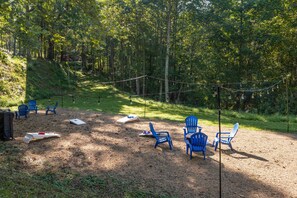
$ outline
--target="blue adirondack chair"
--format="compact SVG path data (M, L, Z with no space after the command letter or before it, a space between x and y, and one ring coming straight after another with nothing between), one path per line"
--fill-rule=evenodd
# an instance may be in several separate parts
M186 139L190 137L193 133L200 132L201 132L202 129L203 128L198 125L198 118L196 116L193 115L189 116L185 119L185 123L186 125L187 126L183 127L184 133L184 139L186 142Z
M31 111L35 111L36 115L38 110L38 109L36 100L29 100L28 105L28 111L30 112Z
M171 137L169 133L170 132L164 131L162 131L156 132L152 123L150 122L149 124L150 130L155 138L156 140L155 146L153 147L155 148L160 144L167 142L168 142L170 149L171 150L173 149L173 145Z
M23 117L27 118L29 112L28 108L29 109L27 105L23 104L18 106L18 111L15 112L16 119L20 118L21 116L25 116Z
M204 161L205 159L206 148L208 136L205 134L201 132L197 132L199 133L193 133L190 138L191 139L186 139L186 154L188 154L188 150L190 149L190 159L192 159L192 152L202 152L204 156Z
M234 138L238 131L239 127L239 123L236 123L233 128L231 132L221 132L221 143L224 144L228 145L229 146L231 150L233 150L231 142L233 138ZM217 131L216 136L213 142L213 146L215 146L215 150L216 152L219 142L219 131L218 133Z
M48 115L48 112L52 112L52 113L56 114L56 109L58 105L58 102L56 102L55 105L51 105L47 106L46 111L46 115Z

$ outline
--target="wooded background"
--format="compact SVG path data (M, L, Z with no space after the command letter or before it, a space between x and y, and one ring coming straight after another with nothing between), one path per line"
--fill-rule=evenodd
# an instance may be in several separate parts
M151 97L157 100L213 108L217 107L213 94L215 85L222 85L222 108L259 113L266 113L297 114L297 92L296 84L297 66L297 0L111 0L88 0L84 1L70 0L2 0L0 4L0 47L10 51L15 56L24 56L29 61L36 58L45 59L63 64L73 69L80 69L87 73L109 81L115 81L145 75L145 78L116 84L123 90L136 94Z

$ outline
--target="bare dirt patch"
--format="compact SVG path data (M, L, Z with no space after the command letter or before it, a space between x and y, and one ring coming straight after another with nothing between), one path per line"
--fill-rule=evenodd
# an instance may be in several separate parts
M139 189L154 192L158 194L165 193L175 197L219 197L219 152L212 147L208 145L206 161L201 153L195 153L191 161L185 152L185 144L183 138L183 123L156 120L142 119L138 122L117 125L116 120L124 116L121 115L111 115L93 112L79 111L74 111L59 109L57 115L46 115L41 111L36 115L32 112L28 119L14 120L14 134L15 140L10 142L20 148L22 153L21 164L23 170L30 172L35 172L47 170L56 171L67 169L89 174L100 175L108 174L129 181L134 181ZM233 142L234 152L226 146L222 146L222 197L297 197L297 157L296 153L297 147L296 134L292 135L265 131L251 131L239 127L239 131ZM170 152L168 144L163 144L154 149L154 138L141 137L137 134L149 129L148 122L153 121L156 130L166 130L170 132L173 140L174 149ZM54 138L37 141L26 144L22 140L27 132L38 132L40 131L56 132L61 134L62 138ZM210 144L213 140L218 127L203 126L203 132L208 135ZM77 126L69 123L71 118L78 118L86 122L86 125Z

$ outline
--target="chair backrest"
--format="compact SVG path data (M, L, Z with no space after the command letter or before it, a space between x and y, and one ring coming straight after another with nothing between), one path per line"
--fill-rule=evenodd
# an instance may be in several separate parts
M239 123L236 123L233 128L231 132L230 131L229 139L230 141L233 137L234 138L238 131L239 127Z
M149 124L150 130L155 138L158 140L159 138L158 134L156 132L152 123L150 122Z
M36 108L36 104L37 106L36 100L29 100L28 104L29 110L31 109L35 110Z
M47 110L48 110L52 111L56 109L58 105L58 101L56 101L55 105L51 105L47 106Z
M19 116L22 116L27 115L28 111L28 106L24 104L18 106L18 110Z
M205 147L207 143L208 136L206 134L199 132L201 133L195 133L192 135L191 136L190 140L190 144L194 146Z
M58 102L56 102L54 108L55 110L57 108L58 104Z
M197 132L198 120L198 118L196 116L192 115L190 116L188 116L185 120L185 122L188 134L189 133L193 133Z

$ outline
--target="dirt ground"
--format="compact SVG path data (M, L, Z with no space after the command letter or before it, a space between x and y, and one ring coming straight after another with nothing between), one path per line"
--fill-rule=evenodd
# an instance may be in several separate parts
M61 170L66 168L83 173L98 174L109 174L128 181L135 181L140 189L160 194L166 193L174 197L219 197L219 151L215 152L213 147L207 146L206 161L201 153L194 153L191 161L185 152L185 144L183 138L183 123L171 122L159 120L151 120L141 118L139 122L124 124L117 124L116 121L124 115L111 115L93 112L79 111L72 111L60 108L57 115L46 115L42 110L36 115L32 112L28 119L14 120L14 134L15 140L11 142L21 148L23 153L21 161L27 171L56 170ZM270 132L266 131L251 131L239 127L239 131L233 142L233 152L226 145L222 145L222 197L234 198L243 197L297 197L297 135ZM173 140L174 149L170 152L168 144L162 144L155 149L154 145L155 141L153 138L138 136L144 130L149 130L148 122L153 121L156 130L166 130L170 132ZM22 142L26 132L40 132L38 131L55 132L60 134L62 138L53 138L32 142L28 144ZM204 131L208 136L208 142L212 142L218 127L202 126ZM77 126L69 123L71 118L78 118L86 122L86 125ZM222 127L223 132L231 129Z

